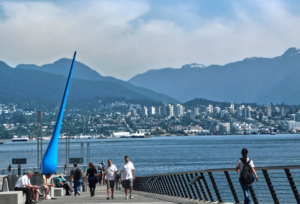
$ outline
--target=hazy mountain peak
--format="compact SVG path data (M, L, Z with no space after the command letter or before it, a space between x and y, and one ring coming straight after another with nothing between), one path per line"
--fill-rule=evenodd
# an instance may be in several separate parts
M298 49L294 47L290 48L281 56L284 57L289 57L300 54L300 49Z
M248 61L246 60L250 61L254 61L260 58L256 57L252 57L250 58L245 58L244 61Z
M181 69L185 69L198 68L206 68L206 66L202 64L192 63L191 64L187 64L182 66Z

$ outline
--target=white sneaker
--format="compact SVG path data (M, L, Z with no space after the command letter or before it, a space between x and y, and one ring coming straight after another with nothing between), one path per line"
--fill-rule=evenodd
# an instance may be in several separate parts
M134 196L130 195L130 199L133 199L133 197Z
M128 196L126 196L125 199L128 199Z

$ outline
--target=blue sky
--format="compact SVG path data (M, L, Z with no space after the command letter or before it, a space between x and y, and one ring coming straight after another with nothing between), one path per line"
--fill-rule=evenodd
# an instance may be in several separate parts
M262 1L254 0L249 1L227 0L198 0L184 1L174 0L170 1L146 0L136 1L132 0L82 1L71 0L61 1L10 1L0 0L0 59L13 67L20 63L35 64L40 65L53 62L64 57L71 57L74 50L78 51L78 60L86 64L103 75L113 76L125 80L151 69L170 67L178 68L185 64L191 63L214 64L224 64L250 57L272 57L280 55L290 47L300 47L300 1L266 0Z

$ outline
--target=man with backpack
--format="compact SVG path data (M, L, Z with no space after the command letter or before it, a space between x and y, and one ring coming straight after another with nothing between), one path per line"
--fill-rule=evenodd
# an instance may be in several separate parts
M74 164L74 168L71 170L70 175L70 182L72 182L72 178L73 178L74 188L74 193L75 191L74 195L76 196L77 194L80 195L81 187L81 178L83 173L82 171L78 166L76 162Z
M243 157L238 160L236 166L236 172L239 173L239 181L243 190L244 198L245 196L244 204L250 204L249 187L250 184L254 182L254 178L253 173L255 176L256 181L258 181L259 180L255 171L253 161L247 157L248 153L248 149L244 148L241 153Z

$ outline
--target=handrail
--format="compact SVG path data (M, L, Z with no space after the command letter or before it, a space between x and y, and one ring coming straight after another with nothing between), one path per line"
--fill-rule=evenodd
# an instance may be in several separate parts
M216 169L198 170L193 171L175 172L161 174L157 174L141 176L139 177L148 177L157 176L174 175L181 174L198 173L215 172L233 171L237 171L236 170L235 168L226 168L222 169ZM255 170L271 170L288 169L300 169L300 166L296 165L291 165L293 166L269 166L259 167L255 167Z
M241 203L239 202L245 199L239 181L239 174L235 173L236 168L224 168L222 169L212 169L178 172L141 176L136 177L133 187L135 191L141 191L154 194L160 194L172 197L178 197L187 198L195 200L202 200L214 202L217 201L221 202ZM293 165L289 166L266 166L254 167L259 178L259 182L255 182L249 185L249 194L252 198L254 204L263 203L273 203L277 204L282 203L295 203L300 204L300 196L297 187L300 188L300 165Z

